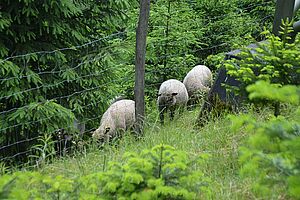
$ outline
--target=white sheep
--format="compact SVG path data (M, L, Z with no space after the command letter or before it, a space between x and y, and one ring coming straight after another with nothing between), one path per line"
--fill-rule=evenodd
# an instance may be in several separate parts
M160 114L160 121L163 125L164 121L164 112L170 111L170 119L172 120L174 117L175 109L179 108L183 109L186 105L188 100L188 93L183 83L179 81L174 79L170 79L162 83L159 89L158 97L157 101L158 107Z
M195 104L203 95L203 93L207 93L210 89L212 84L212 73L210 69L204 65L198 65L188 72L183 81L183 83L185 86L188 92L189 96L189 105L191 104Z
M103 140L108 140L117 136L123 132L133 127L135 120L135 102L131 100L124 100L126 99L117 101L110 106L103 115L101 119L100 126L100 127L93 132L93 138Z

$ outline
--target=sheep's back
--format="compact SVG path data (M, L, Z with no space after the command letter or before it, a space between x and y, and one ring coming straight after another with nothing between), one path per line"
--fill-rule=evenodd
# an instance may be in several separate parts
M189 95L191 95L199 91L208 90L211 86L212 78L212 74L209 68L203 65L198 65L193 68L193 69L189 71L185 78L184 77L183 83L188 91Z
M172 93L178 93L176 96L176 104L186 104L186 103L188 100L188 93L184 84L181 82L175 79L171 79L162 83L159 90L159 94L164 95L172 95Z
M126 129L134 124L135 116L135 102L131 100L119 100L111 105L109 109L109 114L111 119L112 118L117 128L122 128Z

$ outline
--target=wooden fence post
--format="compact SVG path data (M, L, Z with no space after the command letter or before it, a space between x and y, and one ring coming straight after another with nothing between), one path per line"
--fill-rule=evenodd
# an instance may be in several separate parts
M135 131L138 136L142 135L143 129L143 125L145 113L144 87L145 79L145 61L146 45L146 41L148 24L150 9L150 0L140 0L140 10L138 26L136 32L136 46L135 69L135 85L134 89L135 103L135 112L136 116L135 117L136 121L135 126Z
M293 24L293 28L296 33L300 32L300 21L298 21ZM295 0L294 13L295 16L297 14L295 13L299 10L300 6L300 0Z
M276 35L278 36L279 35L280 27L282 24L282 19L285 20L288 18L291 21L293 17L295 2L295 0L277 0L276 5L274 20L273 24L273 28L272 32Z
M282 20L286 21L288 18L290 22L293 18L294 14L295 2L295 0L277 0L276 5L275 14L274 19L272 33L278 36L279 36L280 27L282 24ZM277 116L280 114L280 103L278 102L274 104L275 111L274 115ZM291 39L292 38L289 42L293 42L295 38L295 33L291 35Z
M295 0L294 11L294 15L296 12L300 7L300 0Z

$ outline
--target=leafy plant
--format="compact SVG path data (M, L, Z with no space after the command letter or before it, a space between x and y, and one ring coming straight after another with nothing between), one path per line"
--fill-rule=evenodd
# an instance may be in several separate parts
M125 34L121 31L126 20L125 10L129 8L129 1L125 0L117 1L95 1L91 0L85 1L61 1L49 0L45 1L29 0L12 1L4 0L1 4L0 19L0 78L0 111L1 115L0 122L0 145L17 144L4 149L1 154L4 158L16 155L14 159L24 161L25 154L36 141L32 139L46 133L52 133L58 129L72 127L75 118L83 123L87 123L87 128L94 127L107 105L108 99L117 93L113 79L117 79L115 67L115 57L119 53L117 45L112 44L112 40L120 38ZM18 142L29 140L32 142Z
M237 93L243 96L247 95L246 87L249 85L254 83L259 80L262 80L281 85L292 84L298 85L300 78L299 64L300 52L300 42L299 37L292 43L288 43L291 39L290 35L292 32L292 22L287 21L283 22L280 33L282 37L278 37L272 34L267 30L266 30L261 34L266 35L267 41L260 43L256 43L257 48L253 49L244 48L239 55L242 59L238 60L228 60L225 64L228 74L240 81L240 86L231 88ZM275 115L279 115L279 106L275 104Z
M5 174L8 170L9 169L7 165L6 167L6 164L2 162L0 162L0 175L1 175Z
M264 81L258 81L254 84L250 85L246 88L249 93L249 99L264 99L282 102L288 103L296 105L300 104L299 94L300 96L300 90L299 86L291 85L285 85L281 87L280 86L279 84L272 84L268 82Z
M259 34L263 31L264 27L267 27L267 29L271 30L273 23L273 19L275 11L276 3L276 1L270 0L241 0L243 1L238 1L238 9L240 9L243 14L251 16L251 18L255 21L258 26L254 25L256 30L252 30L254 31L250 35L255 38L258 42L265 39L264 35Z
M202 19L190 6L188 2L170 0L166 1L159 0L151 2L151 6L147 39L145 86L145 92L151 99L156 98L157 89L162 82L168 79L173 78L180 80L184 78L184 74L193 66L195 65L197 59L194 50L202 45L199 39L202 35ZM124 63L120 65L122 75L126 75L127 79L121 80L118 84L124 86L123 89L127 96L131 97L133 96L134 74L134 59L135 50L133 45L130 46L133 48L128 48L128 50L123 56ZM132 10L129 15L132 20L127 27L128 35L126 41L132 44L135 43L135 32L137 17L139 7L136 7L136 10Z
M270 198L273 194L273 190L276 188L282 188L282 192L286 187L290 196L298 199L300 195L300 183L299 185L300 176L300 111L299 107L300 103L300 87L286 85L281 87L280 86L263 81L259 81L253 85L248 86L247 89L250 99L265 99L265 98L278 101L284 103L288 103L293 104L297 107L294 112L288 117L281 116L276 118L274 117L265 122L256 121L251 115L236 116L238 117L231 116L232 122L236 130L244 125L246 131L252 133L244 146L240 148L241 154L239 159L242 165L240 172L243 177L251 177L256 179L253 189L261 196Z
M98 193L106 199L112 199L116 198L121 199L194 199L197 197L204 197L210 193L208 185L209 181L202 172L192 169L190 165L194 162L189 161L186 153L179 151L177 151L172 147L165 145L158 145L149 150L142 151L139 155L134 153L127 153L123 156L126 160L124 164L110 162L107 171L95 175L87 180L82 180L85 185L91 185L90 193ZM99 184L97 188L95 184Z
M28 156L36 163L36 166L39 167L39 166L47 163L47 161L51 160L55 154L56 154L54 144L55 146L55 141L53 141L53 138L51 134L44 134L44 136L39 136L38 140L38 144L35 145L31 147L32 155Z
M75 178L69 179L60 175L54 176L44 175L37 172L17 172L11 175L5 175L0 177L0 194L2 198L29 199L35 198L44 199L185 199L208 198L211 193L209 186L210 180L201 172L193 168L194 163L205 159L206 155L201 155L199 159L190 160L187 154L172 147L165 145L158 145L149 150L143 150L140 154L130 153L124 154L125 163L110 162L106 171L91 174L80 177L75 176Z
M255 33L260 26L261 25L257 19L254 16L247 13L244 7L240 7L245 0L240 1L234 0L229 1L207 0L203 0L201 1L192 1L192 8L199 14L203 16L203 25L204 23L203 32L204 32L203 37L199 38L200 42L205 43L206 48L201 49L201 48L197 51L197 55L202 59L200 60L206 60L206 57L212 54L217 54L223 52L228 52L233 49L238 45L244 44L248 41L245 36L250 35L255 35Z
M197 64L205 62L207 57L212 54L229 51L234 45L246 43L245 36L256 31L259 24L256 20L252 19L250 15L244 13L239 9L240 1L233 0L231 1L225 1L209 0L180 2L172 0L164 1L158 0L151 2L151 7L147 41L145 89L146 95L151 98L156 98L157 90L162 82L171 78L182 80L187 72ZM123 80L118 84L124 86L123 91L128 96L133 97L134 63L134 48L129 48L124 54L120 65L121 73L129 78ZM137 18L137 11L132 9L129 13L130 18L128 28L127 26L128 36L125 40L133 44L135 40L135 29ZM215 66L210 68L214 70ZM247 26L244 24L252 24Z

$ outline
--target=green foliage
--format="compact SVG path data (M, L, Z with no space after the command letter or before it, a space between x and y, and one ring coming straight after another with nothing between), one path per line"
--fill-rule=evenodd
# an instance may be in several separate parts
M21 125L23 130L32 130L38 127L35 131L42 130L46 130L50 132L50 133L58 129L66 124L71 124L75 118L73 113L68 109L65 108L58 104L53 101L47 101L39 103L30 103L27 107L23 107L8 115L2 120L8 123L13 121ZM10 128L8 128L7 132L14 130L14 126Z
M2 175L6 173L9 169L9 167L4 164L6 163L0 162L0 175Z
M111 41L124 35L120 30L124 27L126 20L125 10L130 6L129 1L125 0L115 1L92 1L71 1L65 0L61 1L49 0L45 1L33 0L22 0L18 1L4 0L1 4L0 17L0 78L0 110L1 114L0 123L0 146L36 137L45 133L55 133L54 131L60 129L71 130L75 118L81 122L86 123L87 128L95 127L100 122L99 118L107 106L108 100L116 94L115 84L112 80L116 79L115 58L119 52L118 48ZM28 150L32 144L17 145L6 150L2 157L10 156ZM70 134L76 133L72 130ZM88 120L94 118L95 120Z
M3 175L0 179L0 197L11 199L101 199L185 199L208 198L210 194L209 183L209 179L205 177L203 173L193 169L192 165L205 158L205 155L200 156L199 160L190 160L187 154L180 151L176 151L173 147L165 145L158 145L149 150L142 151L139 155L134 153L128 153L124 154L125 163L110 162L106 171L91 174L81 177L69 179L60 175L54 176L45 175L35 172L17 172L11 175Z
M149 29L151 30L148 35L147 41L148 41L146 62L148 63L149 76L146 76L146 83L151 84L151 81L159 84L168 79L172 78L183 79L185 73L189 67L195 65L196 59L195 55L193 53L193 49L197 49L202 45L199 39L203 36L203 25L202 20L198 14L191 8L188 2L179 2L170 0L166 3L163 1L157 1L153 4L150 16Z
M256 83L251 85L247 86L246 90L250 93L249 95L249 99L264 99L282 102L298 105L300 104L300 88L294 85L285 85L281 87L277 84L271 84L265 81L257 81Z
M212 54L217 54L223 52L227 52L234 48L238 45L244 44L248 40L243 39L248 35L256 36L255 32L259 28L260 24L253 15L248 14L242 4L248 4L245 0L241 1L235 0L228 1L208 0L203 0L201 1L194 1L192 6L199 16L200 13L203 17L204 31L203 37L198 39L202 42L208 47L203 50L199 49L198 55L203 59Z
M214 70L221 68L223 66L225 55L224 53L218 53L220 54L213 55L209 55L205 61L205 63L204 63L207 67L211 69L216 69Z
M74 190L73 181L69 179L63 178L65 177L59 175L54 177L49 176L36 172L17 172L11 175L5 175L1 176L0 187L0 199L18 199L23 200L35 198L33 199L75 199L76 193L74 195Z
M254 25L256 29L250 34L258 41L264 40L265 39L263 35L259 35L263 30L264 27L267 27L267 29L271 30L273 22L273 19L275 11L275 5L276 1L270 0L241 0L243 1L238 1L238 8L242 10L245 15L249 15L252 19L256 21L257 24L260 24L257 26Z
M259 21L249 13L243 10L250 6L255 9L258 9L260 2L252 3L246 0L240 1L235 0L227 1L208 0L196 1L177 1L171 0L167 1L157 0L151 2L151 6L147 41L145 93L151 99L156 98L157 91L161 83L166 80L172 78L182 80L188 71L197 64L204 63L208 55L229 51L235 46L248 43L247 35L257 36L256 32L261 25ZM118 85L122 85L123 91L128 97L133 97L134 75L134 44L123 53L120 66L122 75L129 77L121 81ZM132 44L135 42L135 32L138 10L131 10L127 29L128 33L125 41ZM211 70L215 70L216 66L210 65ZM271 3L266 7L273 7Z
M257 47L254 52L249 49L245 48L239 55L241 58L241 60L231 60L226 63L225 66L229 74L234 77L242 83L242 86L240 90L245 90L246 86L254 83L258 80L262 80L269 81L272 83L277 83L282 85L287 84L299 84L299 71L298 64L300 55L300 51L299 38L296 38L295 42L289 44L288 41L292 39L289 35L292 31L291 23L287 22L283 22L283 27L281 27L281 38L273 35L269 31L265 30L262 34L266 35L268 41L261 43L257 43Z
M191 168L191 164L196 161L189 161L186 153L179 151L177 151L172 147L165 145L158 145L149 150L143 150L140 154L132 153L127 153L123 156L126 160L124 164L111 162L108 167L107 171L98 174L92 178L89 177L88 180L83 179L83 182L87 185L94 185L89 192L98 192L105 199L178 199L194 199L197 197L204 197L209 194L208 184L209 180L200 171L196 171ZM99 183L99 187L96 187L95 183Z
M265 122L256 121L253 117L248 115L233 117L231 117L235 129L245 125L245 131L252 133L246 144L240 148L241 153L240 160L242 166L240 171L242 176L247 177L251 177L256 179L253 189L261 196L271 198L275 188L287 189L290 196L298 199L300 195L299 181L300 177L300 114L299 105L300 93L299 87L293 86L284 86L280 88L276 85L261 81L260 81L253 85L248 86L247 89L250 93L249 97L253 99L258 98L263 99L265 98L278 101L284 103L292 103L297 106L297 109L287 117L281 116L277 118L274 117Z
M29 157L35 162L37 167L38 167L47 163L47 161L51 160L54 156L56 154L54 146L55 145L55 141L53 141L51 134L44 134L44 136L39 136L38 140L38 144L35 145L31 147L32 153Z
M157 89L162 82L170 78L183 79L185 74L191 67L195 65L197 59L194 53L194 48L199 48L201 44L198 38L202 37L202 33L203 26L201 17L195 11L191 9L188 2L180 1L180 2L171 0L166 2L166 1L159 0L152 2L151 6L147 40L145 85L146 83L145 94L151 98L156 98ZM134 45L130 47L123 56L124 63L121 64L121 74L126 76L127 78L118 83L123 86L123 90L126 95L133 98L134 72L134 58L135 52ZM127 28L128 36L126 39L129 43L134 44L135 42L135 31L137 19L138 7L129 13L129 15L132 20Z
M277 37L266 30L261 34L266 35L267 40L260 43L256 43L257 48L253 49L244 48L238 56L241 57L241 60L234 60L236 59L229 60L224 64L228 72L228 74L240 81L239 87L231 87L235 92L244 96L248 93L246 89L248 85L253 84L257 81L261 80L280 85L292 84L299 85L300 75L299 67L300 49L299 37L298 36L294 42L288 43L291 39L290 35L292 32L292 22L284 21L280 31L281 37ZM275 106L275 113L277 108Z
M263 27L271 29L273 21L273 17L275 9L275 2L272 0L234 0L228 1L206 0L201 1L194 1L191 3L192 7L198 14L203 15L203 36L199 38L205 48L196 50L196 55L200 58L199 61L205 63L210 69L215 70L219 68L223 63L224 57L224 53L228 52L234 49L238 49L242 45L249 45L249 38L255 38L256 41L260 41L265 39L265 35L259 34L264 30Z

